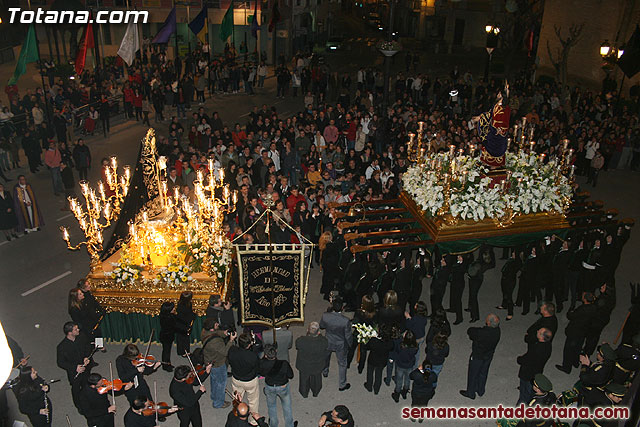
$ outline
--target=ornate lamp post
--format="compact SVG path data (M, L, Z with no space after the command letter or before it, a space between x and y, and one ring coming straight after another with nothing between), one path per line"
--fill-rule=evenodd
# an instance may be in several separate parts
M500 31L499 27L488 23L485 27L485 32L487 33L486 46L486 50L488 54L484 75L484 79L488 82L490 74L490 69L492 57L492 53L497 46L497 38Z

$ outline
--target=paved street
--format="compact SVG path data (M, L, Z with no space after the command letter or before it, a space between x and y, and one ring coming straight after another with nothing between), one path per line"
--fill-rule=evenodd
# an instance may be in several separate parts
M36 175L29 174L24 157L21 170L11 171L9 175L13 180L7 187L14 187L18 173L24 173L36 192L46 223L41 231L10 242L0 241L1 281L0 318L7 334L19 342L26 354L31 354L30 362L45 379L62 378L61 382L54 385L50 394L54 408L54 426L65 426L64 415L68 414L73 426L84 426L85 421L71 404L70 391L64 373L55 363L55 346L63 338L62 324L69 319L67 312L67 292L88 270L89 259L85 251L71 252L66 249L59 230L60 225L69 227L72 241L77 242L80 237L76 222L68 211L62 211L63 199L54 197L49 174L44 168ZM516 309L515 319L502 325L502 337L490 371L486 395L472 402L461 397L457 391L465 388L470 343L466 335L469 317L467 312L464 324L454 326L450 340L451 354L445 363L434 399L429 404L433 406L444 406L516 404L518 382L516 356L525 352L523 336L525 330L537 317L532 313L523 318ZM383 385L380 395L367 394L363 386L365 375L358 375L355 366L349 370L348 377L352 387L348 391L338 392L337 364L334 358L330 373L318 398L302 399L297 390L298 378L292 380L293 412L300 426L316 426L320 414L338 404L345 404L350 408L358 426L399 425L401 404L407 405L409 400L396 404L391 398L391 388ZM627 171L610 171L601 173L598 188L587 187L595 199L604 200L606 208L615 207L620 211L620 217L640 218L640 174ZM252 105L275 105L282 116L286 117L302 108L302 98L274 101L274 79L269 79L266 90L253 97L242 95L219 96L207 103L207 112L219 111L224 124L244 123ZM96 166L102 157L117 154L120 164L131 164L135 159L139 142L146 130L141 124L130 122L115 126L107 140L98 133L87 140ZM617 306L610 323L601 335L604 340L612 341L625 318L629 304L628 283L640 278L640 265L634 258L640 254L640 237L637 226L624 250L616 279L618 284ZM555 340L553 354L545 370L558 393L572 385L577 378L575 373L569 376L560 373L552 366L560 362L564 340L565 313L561 313L559 335ZM347 49L328 60L350 70L363 64L371 54L369 36L347 42ZM500 301L499 271L503 261L499 261L497 267L486 274L480 294L481 317L487 316ZM310 292L305 309L305 323L319 319L327 305L319 293L321 274L317 266L311 273ZM206 426L223 426L228 411L213 409L207 394L200 400ZM109 365L122 351L123 343L109 343L107 353L98 353L95 360L101 365L93 371L107 375ZM171 375L161 370L147 378L149 383L157 381L159 399L169 401L168 388ZM122 425L122 417L127 408L126 397L120 396L116 399L119 408L116 425ZM95 166L90 172L90 181L95 184L99 178L99 168ZM15 400L10 396L15 418L26 421L26 417L18 414ZM461 425L453 421L432 421L433 426ZM494 426L494 421L478 422L467 422L471 426ZM292 327L295 338L304 333L304 326ZM178 426L177 417L170 417L163 425ZM429 281L425 280L423 299L428 302ZM266 399L262 395L260 413L267 414ZM152 354L160 356L160 347L152 345ZM163 135L166 125L157 126L158 135ZM7 75L3 66L0 78L6 81ZM292 362L295 367L295 350L291 350ZM173 361L180 362L174 350ZM504 319L505 311L497 314ZM375 61L382 61L376 54Z

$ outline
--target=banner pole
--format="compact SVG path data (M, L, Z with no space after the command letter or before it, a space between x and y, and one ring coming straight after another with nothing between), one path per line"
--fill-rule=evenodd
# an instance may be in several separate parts
M274 283L273 260L273 247L271 235L271 217L272 219L271 203L267 207L267 230L269 249L269 266L270 272L271 294L272 323L273 343L277 346L276 335L275 307L275 287Z

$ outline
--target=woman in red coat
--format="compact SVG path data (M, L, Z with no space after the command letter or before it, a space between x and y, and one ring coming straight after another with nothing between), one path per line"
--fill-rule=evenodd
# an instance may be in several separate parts
M133 96L133 105L135 109L135 113L136 121L139 121L142 116L142 96L139 91L140 90L136 89Z

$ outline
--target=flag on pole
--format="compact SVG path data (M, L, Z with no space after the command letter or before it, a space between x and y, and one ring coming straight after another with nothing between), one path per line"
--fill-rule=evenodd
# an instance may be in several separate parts
M273 5L270 23L269 22L268 31L272 33L277 23L279 22L281 18L278 6L278 0L273 0Z
M35 29L33 24L31 24L28 29L27 35L24 43L21 49L20 53L13 76L8 80L8 86L15 85L20 77L26 73L26 63L37 62L39 59L38 51L36 43Z
M255 0L255 6L253 18L251 24L251 31L254 38L257 38L257 33L260 29L260 25L258 21L258 0Z
M85 65L87 52L89 48L95 48L93 29L91 22L90 21L84 29L82 37L76 54L75 63L75 70L78 75L82 73Z
M234 16L233 0L232 0L228 9L224 16L220 27L219 34L220 39L224 42L226 42L228 38L232 35L233 31L234 21Z
M138 28L137 24L133 22L129 22L117 54L130 66L134 62L136 52L140 49L139 37Z
M206 22L208 11L206 7L203 7L201 11L198 14L188 25L191 30L203 44L206 43Z
M157 44L162 43L168 43L171 35L176 32L176 9L174 6L165 21L162 27L152 41L152 42Z

